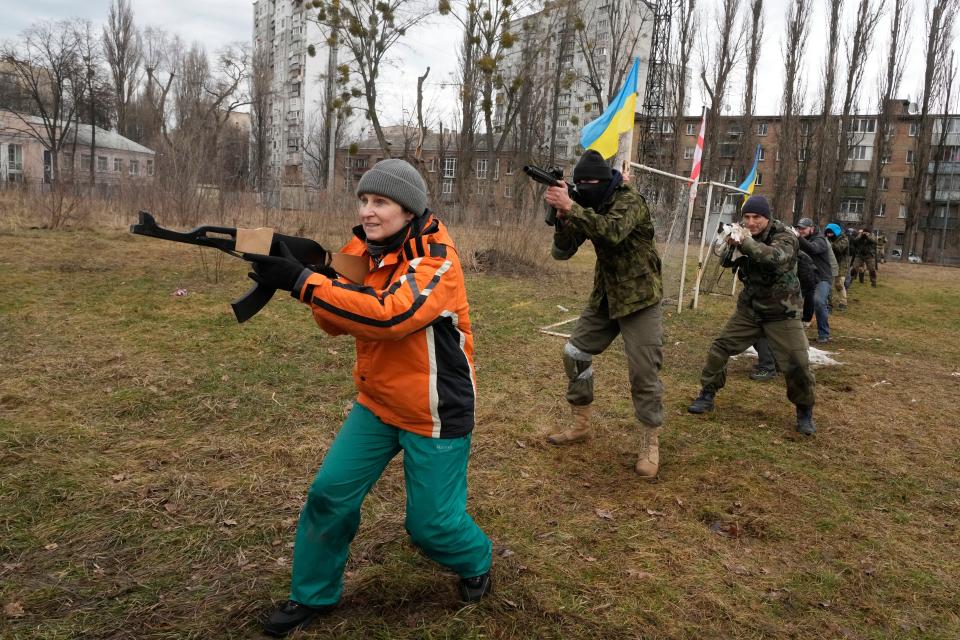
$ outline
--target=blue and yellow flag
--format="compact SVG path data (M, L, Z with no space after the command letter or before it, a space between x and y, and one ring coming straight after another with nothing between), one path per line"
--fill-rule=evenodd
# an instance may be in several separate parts
M756 149L754 162L752 167L745 180L739 185L738 189L746 192L743 197L744 202L753 192L756 184L758 164L760 155L761 146L759 143Z
M581 134L580 143L583 148L596 150L606 159L613 157L617 152L620 135L631 130L634 126L639 68L639 58L635 58L633 65L620 91L600 117L587 124L583 129Z

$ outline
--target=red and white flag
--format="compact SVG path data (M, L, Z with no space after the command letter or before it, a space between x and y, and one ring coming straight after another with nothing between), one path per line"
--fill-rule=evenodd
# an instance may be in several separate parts
M706 110L704 107L700 129L693 158L693 163L690 178L691 182L689 194L689 201L694 201L696 197L700 174L704 143L706 115Z

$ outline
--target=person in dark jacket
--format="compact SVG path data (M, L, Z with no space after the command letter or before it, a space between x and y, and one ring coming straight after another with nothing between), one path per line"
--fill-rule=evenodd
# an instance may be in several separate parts
M688 408L689 413L700 414L713 410L715 395L725 384L727 363L730 357L742 352L764 334L768 339L786 379L788 399L796 406L796 430L805 435L814 434L813 408L815 401L815 379L809 367L808 352L809 346L800 318L802 311L801 291L797 273L798 238L795 232L778 220L772 220L768 201L763 196L753 195L742 206L742 223L749 232L747 237L737 238L734 233L726 240L730 246L723 260L724 266L736 266L738 276L744 285L737 302L736 309L719 336L712 342L700 378L701 392ZM737 248L744 255L733 262L733 252Z
M830 339L829 316L828 301L833 283L832 250L829 242L818 231L811 218L801 218L795 227L798 234L799 248L811 257L816 266L818 276L812 301L817 322L818 335L817 343L827 343Z
M547 436L547 442L557 445L577 443L589 437L591 408L594 399L592 357L602 353L619 334L624 340L635 417L639 423L639 452L635 470L643 479L655 478L659 468L659 435L663 421L663 386L659 376L662 365L661 262L654 240L654 225L644 198L624 181L620 173L610 168L598 152L587 149L574 168L573 179L577 189L576 198L570 199L566 186L549 187L544 194L544 200L558 211L552 250L553 258L560 260L570 259L587 239L591 240L597 257L592 293L563 352L564 367L569 380L566 396L574 417L575 427Z

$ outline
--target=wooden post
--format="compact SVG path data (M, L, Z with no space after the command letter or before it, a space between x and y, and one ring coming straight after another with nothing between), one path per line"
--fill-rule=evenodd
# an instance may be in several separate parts
M696 309L698 305L699 289L704 269L704 246L707 233L714 184L711 182L708 187L706 205L701 232L700 245L698 256L698 268L695 281L695 285L693 297L693 309Z

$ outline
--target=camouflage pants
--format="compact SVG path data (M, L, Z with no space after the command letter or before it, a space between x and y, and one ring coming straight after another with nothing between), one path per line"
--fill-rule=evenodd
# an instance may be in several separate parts
M875 257L864 257L858 256L854 258L852 265L851 272L852 273L859 276L860 282L864 282L862 269L865 268L869 273L871 283L876 284L877 280L877 270Z
M662 364L662 315L659 303L618 319L609 318L605 299L599 311L585 307L569 340L564 357L569 380L566 398L571 404L580 406L592 403L594 398L592 367L592 356L603 353L618 335L622 335L627 362L631 393L636 419L643 424L651 426L661 426L663 421L663 385L659 377Z
M738 306L719 336L712 342L700 380L702 389L715 393L725 385L727 364L730 357L741 353L756 342L761 336L765 336L773 352L777 365L784 374L787 387L787 397L794 405L813 406L815 402L815 378L809 366L808 351L809 346L800 318L761 323L757 321L751 311Z
M847 297L846 288L844 284L845 275L838 275L834 278L833 287L833 292L839 305L847 306Z

